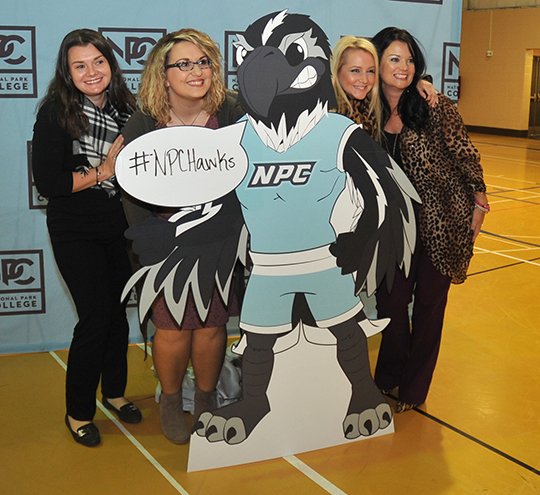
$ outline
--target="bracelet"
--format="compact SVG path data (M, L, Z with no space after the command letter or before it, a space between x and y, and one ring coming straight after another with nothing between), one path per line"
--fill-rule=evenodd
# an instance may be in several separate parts
M488 203L484 204L476 200L475 201L475 208L477 208L481 211L486 214L490 212L490 206Z
M96 168L95 166L96 176L96 185L101 185L101 181L100 183L99 178L101 174L99 167L98 165Z

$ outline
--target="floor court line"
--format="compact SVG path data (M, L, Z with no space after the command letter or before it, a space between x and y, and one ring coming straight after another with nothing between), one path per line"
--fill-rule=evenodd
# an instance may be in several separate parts
M494 237L501 241L506 243L520 246L525 245L529 246L533 248L540 248L540 244L538 244L526 241L521 241L520 238L527 239L540 239L540 236L527 236L511 235L513 236L503 234L499 234L483 230L481 230L481 234Z
M527 260L504 254L497 251L490 250L478 247L473 248L481 252L479 253L484 253L496 255L517 261L521 263L528 264L535 266L540 267L540 264L533 261Z
M488 191L487 195L491 198L502 198L503 200L526 201L529 199L533 200L539 198L540 198L540 192L537 193L522 189L509 189L502 191ZM527 196L521 197L513 197L505 196L505 194L514 192L525 193L528 195ZM538 204L537 202L532 204Z
M479 139L475 139L475 136L471 135L472 139L475 144L479 144L488 145L500 148L516 149L540 152L540 148L533 147L531 144L521 145L523 146L498 143L491 141L483 141ZM501 155L495 155L499 157Z
M479 247L475 246L474 249L478 250L480 253L484 253L493 254L497 256L499 256L523 263L530 265L536 266L540 266L540 264L533 261L527 260L525 260L521 258L517 258L514 256L510 256L509 254L505 254L498 251L494 251L490 249L486 249Z
M307 477L330 494L333 495L348 495L310 467L304 463L295 456L287 456L282 458Z
M516 263L512 263L479 271L467 274L468 277L492 272L497 271L503 269L514 267L523 264L522 262L514 262ZM534 258L533 261L540 259L540 258Z
M527 166L536 167L540 166L540 162L534 159L526 158L515 158L503 157L495 155L485 154L481 154L481 159L483 162L487 158L494 161L500 161L505 163L509 162L513 162L520 163L526 162ZM540 151L538 150L530 150L533 151Z
M483 447L504 458L540 476L540 470L524 462L489 444L458 428L416 407L414 410L425 417L443 426Z
M111 420L126 437L153 466L171 485L177 492L183 495L190 495L175 479L144 447L108 410L104 407L100 401L96 400L97 407ZM62 368L67 372L67 366L54 351L49 351L49 353Z
M488 195L493 194L498 194L504 192L522 192L540 189L540 185L537 185L517 188L513 188L495 185L496 184L485 184L489 187L494 188L494 190L488 190L487 193ZM512 180L521 182L525 182L522 180L505 177L506 180ZM535 181L534 184L538 184Z
M496 191L495 192L492 188L487 194L490 200L497 203L515 200L515 201L519 201L519 198L508 196L508 194L513 193L525 193L527 194L526 198L536 198L538 193L531 193L529 189L508 189Z
M516 178L510 177L506 175L500 174L486 174L485 172L484 176L485 178L496 179L500 179L528 184L533 184L533 186L526 187L517 189L517 190L521 190L536 189L539 187L537 182L535 181L524 180L523 178ZM485 184L488 186L498 188L496 187L503 187L492 184Z
M417 407L413 407L412 411L416 412L465 438L472 441L477 444L510 461L536 474L540 474L540 471L536 468L512 456L501 450L458 428ZM392 394L387 395L396 401L398 398Z
M523 243L528 244L535 247L540 247L540 244L532 243L531 243L527 241L522 241L519 239L539 239L540 241L540 236L536 235L519 235L501 234L497 234L489 232L486 231L487 234L500 237L507 240L508 241L513 241L519 243Z
M490 164L496 167L502 168L501 166L507 165L518 167L528 167L533 170L540 168L540 163L538 160L527 158L498 158L494 156L488 156L485 158L489 158ZM531 179L527 180L523 178L515 178L511 175L506 175L512 171L510 171L497 174L485 174L486 177L494 177L522 182L528 184L537 184L539 183ZM485 165L486 162L483 154L482 161Z
M499 249L496 251L499 253L522 253L527 252L536 251L537 248L531 247L513 247L515 248ZM490 254L488 253L476 252L474 253L480 255L485 254Z
M486 195L498 197L497 196L510 193L520 193L530 195L531 197L535 197L540 194L540 186L532 187L511 188L509 187L497 186L493 184L487 184L488 190Z
M534 201L530 201L526 200L529 198L506 198L504 199L490 200L490 204L491 206L496 205L503 205L501 204L516 202L521 203L525 203L528 205L532 206L536 206L540 204L540 203ZM499 211L506 211L509 209L507 208L503 208L505 209ZM520 207L522 206L521 204Z
M525 193L528 195L519 197L507 196L505 195L508 191L497 193L488 193L489 198L498 198L496 202L519 201L526 203L539 204L533 201L540 198L540 192L536 193L532 193L529 191L520 191L516 190L515 192Z

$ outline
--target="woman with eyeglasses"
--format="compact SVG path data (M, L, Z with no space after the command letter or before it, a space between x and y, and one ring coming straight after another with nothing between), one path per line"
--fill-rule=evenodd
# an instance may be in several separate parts
M154 46L143 71L138 97L140 110L131 117L123 132L126 144L146 133L163 127L182 126L199 126L214 129L235 123L243 113L234 93L226 91L221 72L221 58L218 47L208 35L194 29L183 29L165 36ZM201 295L193 285L189 288L182 321L177 321L170 312L164 294L158 294L151 307L151 318L156 328L153 341L153 361L162 389L160 400L160 420L163 433L172 443L186 443L190 436L190 430L183 412L182 382L190 360L195 374L195 391L194 420L203 412L217 407L216 387L223 362L227 339L225 326L229 317L238 314L240 290L232 290L225 301L212 278L205 289L207 300L203 302L208 311L201 311ZM158 207L142 203L126 194L124 198L124 206L129 223L134 226L133 233L149 216L151 228L161 225L165 230L174 223L163 221L177 213L178 209ZM226 230L230 218L239 218L239 206L233 192L222 201L220 213L213 219L212 236L220 229ZM192 238L194 251L202 256L195 270L199 274L203 269L203 264L219 267L220 251L209 248L212 238L202 243L195 230ZM153 240L153 246L167 256L169 251L167 240L158 237ZM141 264L149 266L156 258L150 260L138 252ZM183 249L188 250L189 246L176 246L176 251ZM229 209L236 213L230 217L225 214ZM137 236L135 232L134 248L137 252Z

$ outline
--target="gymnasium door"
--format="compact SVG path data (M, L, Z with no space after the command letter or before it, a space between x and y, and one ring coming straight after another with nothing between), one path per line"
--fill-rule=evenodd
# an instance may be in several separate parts
M529 123L529 137L540 139L540 56L533 56L533 64L531 88Z

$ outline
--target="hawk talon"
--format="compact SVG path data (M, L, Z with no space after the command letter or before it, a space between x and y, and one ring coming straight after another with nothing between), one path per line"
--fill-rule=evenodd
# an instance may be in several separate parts
M194 425L193 427L193 431L197 433L200 436L205 436L205 429L206 431L208 425L212 419L212 413L211 413L207 411L202 413L197 421Z
M237 444L243 441L247 438L248 434L247 434L244 422L241 418L237 417L233 417L226 421L225 430L225 440L227 443L232 445Z
M208 423L206 427L205 435L208 441L212 442L216 442L224 440L224 433L227 420L223 417L214 415Z
M377 431L385 428L390 425L392 417L390 406L386 403L382 403L374 408L364 410L360 413L349 413L343 421L343 428L344 436L349 439L355 439L361 436L367 437L372 435Z

